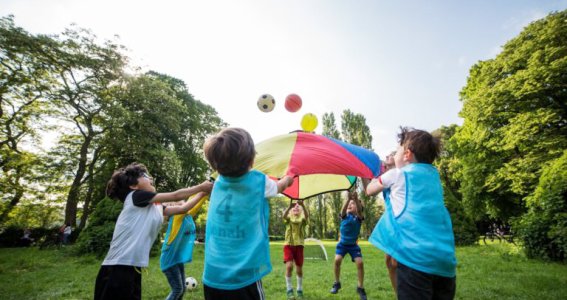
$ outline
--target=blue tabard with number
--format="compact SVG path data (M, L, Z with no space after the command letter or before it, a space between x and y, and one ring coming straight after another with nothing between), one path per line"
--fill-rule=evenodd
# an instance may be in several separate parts
M405 177L406 187L406 200L404 208L399 216L394 217L390 199L390 191L385 189L384 194L386 207L385 211L369 239L371 243L391 256L399 262L416 270L427 273L447 277L454 277L456 272L456 264L454 238L450 216L444 204L442 187L437 169L430 164L413 163L402 168Z
M194 244L196 236L196 227L194 222L192 216L188 214L184 215L176 215L170 217L167 229L162 247L162 251L160 259L160 265L162 272L175 265L181 263L187 263L192 261L192 256ZM174 226L174 220L181 217L182 221L178 230L173 230ZM172 237L173 241L169 242Z
M249 285L259 280L270 272L272 268L270 260L268 228L269 208L265 195L265 184L266 176L261 172L253 170L240 177L231 177L219 176L215 182L210 198L206 227L205 252L203 283L210 287L226 290L235 290Z

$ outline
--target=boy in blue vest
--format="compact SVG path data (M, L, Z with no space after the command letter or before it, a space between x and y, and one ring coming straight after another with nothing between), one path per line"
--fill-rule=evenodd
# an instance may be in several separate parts
M348 253L357 267L358 279L357 292L361 300L366 300L367 298L363 283L364 279L364 266L363 264L361 250L357 243L362 223L364 219L363 214L362 216L363 207L356 192L349 192L347 200L343 206L340 216L342 220L340 226L340 240L336 247L336 253L334 267L335 281L331 290L329 292L336 295L341 287L340 278L340 269L343 258Z
M207 160L212 168L219 173L211 193L207 218L205 245L205 254L203 280L205 299L264 299L265 295L262 287L261 278L268 274L271 270L268 230L269 208L267 199L275 196L293 183L292 177L286 176L276 182L259 171L251 170L256 152L252 138L247 131L239 128L225 128L205 142L204 151Z
M196 227L193 219L206 199L208 199L208 194L203 193L199 193L180 205L176 203L167 203L175 205L164 205L168 209L164 209L164 216L170 216L168 226L162 247L160 259L160 266L162 271L165 275L171 288L171 292L167 296L166 300L177 300L182 299L185 291L185 271L184 264L192 261L193 248L196 237Z
M396 168L390 170L366 185L366 193L372 196L384 190L386 209L369 239L372 244L392 257L392 262L397 264L396 275L398 299L454 299L456 287L456 263L453 231L450 216L444 204L442 187L438 171L432 164L439 154L440 142L426 131L403 127L399 136L399 146L394 158Z

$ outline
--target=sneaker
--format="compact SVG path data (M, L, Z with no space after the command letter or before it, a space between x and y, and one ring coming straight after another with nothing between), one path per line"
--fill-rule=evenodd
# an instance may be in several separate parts
M290 300L295 300L295 298L294 294L293 289L289 289L291 290L287 290L287 299Z
M303 291L301 290L297 290L297 295L296 300L303 300Z
M357 287L357 293L358 293L361 300L367 300L367 296L364 288Z
M331 290L330 289L330 293L334 294L339 293L337 292L341 289L341 285L340 282L334 282L334 283Z

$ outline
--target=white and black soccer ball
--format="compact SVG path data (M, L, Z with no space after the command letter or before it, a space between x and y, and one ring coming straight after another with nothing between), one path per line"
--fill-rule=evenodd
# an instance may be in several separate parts
M270 112L274 109L275 105L275 101L273 97L271 95L267 94L262 94L264 95L261 95L257 102L258 107L261 111L266 112Z
M185 283L186 289L187 290L192 290L196 288L198 284L196 279L192 277L186 277Z

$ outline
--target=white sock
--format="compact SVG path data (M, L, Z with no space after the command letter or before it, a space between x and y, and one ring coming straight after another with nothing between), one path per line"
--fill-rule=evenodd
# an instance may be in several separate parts
M302 277L297 276L297 290L303 290L302 287Z
M286 281L286 286L287 290L291 290L293 289L292 285L292 281L291 277L287 277L287 276L285 277Z

